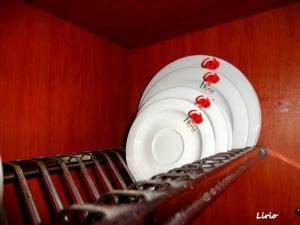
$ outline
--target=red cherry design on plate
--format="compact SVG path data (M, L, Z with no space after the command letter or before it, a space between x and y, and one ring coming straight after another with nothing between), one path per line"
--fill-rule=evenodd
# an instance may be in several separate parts
M200 107L204 108L208 108L211 104L209 99L207 96L206 98L202 95L201 95L196 98L196 102Z
M199 124L203 122L202 114L197 112L197 110L192 110L188 112L188 115L191 119L193 123Z
M209 85L217 83L220 79L220 78L217 74L217 73L208 72L204 74L203 79L203 80L209 84Z
M202 68L204 68L208 69L213 70L217 69L220 65L220 62L218 61L214 58L205 58L207 59L203 60L201 64Z

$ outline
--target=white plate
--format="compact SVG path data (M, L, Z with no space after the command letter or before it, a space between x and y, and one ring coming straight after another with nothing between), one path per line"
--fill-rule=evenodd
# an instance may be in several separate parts
M170 88L160 92L149 99L143 106L140 110L139 113L146 107L154 102L159 100L166 99L176 98L185 100L190 102L196 104L196 99L200 103L202 102L202 106L197 103L197 106L201 108L206 115L210 121L213 127L215 138L215 153L225 152L232 149L232 127L229 119L227 115L224 111L220 110L216 103L205 94L200 91L196 89L185 87L173 87L175 88ZM207 103L206 105L203 103Z
M145 90L141 99L143 103L143 99L150 89L156 82L169 73L179 69L191 67L196 67L201 68L209 65L213 66L209 68L224 75L223 76L230 80L239 91L246 104L249 120L249 128L248 137L246 145L248 147L256 145L259 136L261 125L261 113L260 104L258 98L254 89L251 84L241 71L234 66L228 62L219 58L211 56L203 55L193 55L176 60L172 62L159 71L153 78L149 83ZM213 62L214 58L216 60Z
M179 86L185 86L189 82L194 81L196 85L191 87L200 89L211 97L218 103L221 98L229 107L230 113L229 117L232 117L232 126L233 132L232 148L245 148L247 140L248 132L248 116L246 107L244 102L241 96L236 88L224 77L220 74L218 74L220 80L216 83L212 85L208 85L203 81L203 77L214 74L208 70L199 68L187 68L185 69L180 69L170 73L165 76L153 85L152 87L144 97L143 104L150 98L156 94L168 88Z
M139 113L130 129L126 145L126 158L129 168L136 180L148 179L155 174L161 173L194 161L214 154L215 145L213 129L208 119L198 107L191 103L180 99L165 99L153 103L144 108L142 112ZM192 124L188 114L192 109L198 113L202 113L203 122L199 124Z

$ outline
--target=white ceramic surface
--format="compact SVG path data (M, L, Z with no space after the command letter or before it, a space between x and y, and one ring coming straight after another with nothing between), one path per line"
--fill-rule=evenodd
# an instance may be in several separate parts
M222 74L218 73L220 80L216 83L208 86L203 77L209 74L213 74L210 70L198 68L186 68L174 71L166 75L153 85L149 90L147 94L145 95L141 106L149 99L158 93L168 88L179 86L185 86L187 85L191 87L201 89L201 91L205 93L212 98L218 103L225 102L229 109L228 115L231 119L233 132L232 133L232 148L245 148L247 140L248 134L248 115L246 106L239 92L232 83L222 76Z
M197 106L187 101L180 99L164 99L153 103L144 108L139 114L132 125L127 138L126 149L126 159L129 168L136 180L148 179L155 174L161 173L194 161L214 154L215 144L213 129L209 120ZM201 124L192 123L187 114L193 110L200 114L201 112L203 120Z
M208 67L214 71L222 73L222 75L232 82L234 86L238 89L241 95L245 102L249 119L249 125L248 136L246 145L248 147L256 145L259 136L261 125L261 113L260 104L258 98L254 89L251 84L241 71L234 66L228 62L219 58L211 56L205 55L194 55L181 58L172 62L160 70L153 78L149 83L144 91L143 95L141 99L140 103L144 102L144 98L145 96L154 84L169 73L179 69L193 67L201 68L204 67Z
M185 87L173 87L175 88L170 88L160 92L149 99L144 103L142 108L140 109L139 113L146 107L151 104L157 101L164 99L169 99L176 98L185 100L190 102L196 105L196 101L198 98L198 102L202 100L202 106L198 105L203 111L206 115L210 121L213 127L215 138L215 153L225 152L232 149L232 127L229 119L226 113L218 107L216 103L205 94L199 90L191 88ZM207 103L208 104L203 104L203 100Z

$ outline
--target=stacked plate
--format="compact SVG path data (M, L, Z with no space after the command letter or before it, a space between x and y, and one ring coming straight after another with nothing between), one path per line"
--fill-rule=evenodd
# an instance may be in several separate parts
M219 58L205 55L195 55L179 59L167 65L156 74L145 89L139 104L139 111L128 135L126 146L126 158L129 168L136 180L148 179L154 175L214 154L227 151L232 149L250 147L256 145L260 131L261 123L261 113L259 101L254 89L243 73L231 64Z

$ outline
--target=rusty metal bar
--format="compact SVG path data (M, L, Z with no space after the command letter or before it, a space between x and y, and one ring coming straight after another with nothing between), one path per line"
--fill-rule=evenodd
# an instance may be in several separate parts
M77 203L82 204L84 203L79 191L78 190L70 172L66 164L61 158L57 157L51 157L56 160L61 167L63 171L63 173L70 186L73 193L76 199Z
M136 182L129 186L129 189L134 190L162 190L168 187L170 184L167 182L155 180L149 180L147 181L140 181Z
M114 173L114 174L118 180L118 181L123 189L128 189L128 188L124 180L118 170L116 166L109 155L106 153L102 151L98 151L96 152L103 156L104 156L107 161L112 169Z
M55 205L57 212L60 212L63 208L63 206L58 194L54 185L51 178L46 166L43 162L37 159L33 159L35 160L31 160L31 162L36 164L40 169L46 184L49 192L50 192L52 199L55 204Z
M99 191L87 170L87 167L96 167L98 172L104 182L103 187L105 190L112 191L114 190L113 185L103 169L103 165L109 164L113 170L113 172L123 187L125 183L115 164L117 162L123 160L122 166L126 165L123 157L126 156L118 153L125 150L110 149L112 156L105 157L101 154L94 152L86 152L67 155L62 155L51 157L42 157L29 160L22 160L3 164L4 168L4 184L15 182L20 183L22 190L22 194L28 206L29 217L33 222L33 224L41 224L43 219L40 216L38 211L39 205L36 205L35 200L31 194L29 185L27 184L27 180L35 178L42 178L44 182L45 186L44 186L50 195L50 201L56 213L60 212L64 207L51 177L54 174L58 174L62 173L67 183L67 187L64 191L72 193L72 196L75 197L75 203L83 204L84 202L73 178L72 179L71 171L80 169L83 175L83 178L88 187L88 191L94 196L96 200L99 200L101 196ZM4 213L5 209L1 210L1 224L8 224ZM113 197L114 205L118 201L117 197ZM65 216L65 222L68 222L68 218ZM116 151L116 157L114 156L113 150Z
M29 164L23 165L23 162L27 162L28 161L24 160L17 163L22 167L24 176L29 178L34 177L38 177L40 173L40 170L34 165ZM63 172L61 166L51 157L46 157L44 158L40 158L38 159L42 159L44 164L46 165L47 169L50 174ZM14 171L6 167L6 163L4 163L4 171L5 169L4 178L4 182L7 183L12 182L12 180L17 179L16 175ZM72 161L67 164L69 170L77 169L81 166L76 161ZM94 161L91 158L83 160L83 162L86 166L93 165ZM100 164L100 165L105 163L106 159L102 157L102 156L98 158L94 156ZM87 155L92 152L85 152L76 154L80 157L82 155ZM123 151L125 150L120 149L119 152ZM109 150L111 151L115 150L114 148L113 150ZM123 157L122 155L119 156ZM114 159L111 160L114 161Z
M18 178L18 181L21 187L22 192L30 214L33 224L38 225L41 223L41 219L35 203L30 190L27 182L21 167L17 164L12 162L6 164L10 166L14 169L14 170Z
M152 213L153 217L152 218L156 224L188 224L194 219L215 199L247 169L258 159L266 154L266 150L261 148L254 148L248 151L241 150L243 154L239 156L238 152L231 155L238 158L235 158L229 163L220 164L214 168L215 163L212 156L209 163L211 164L213 169L206 174L197 178L191 182L189 188L180 190L176 194L169 197L168 200L155 209ZM177 217L173 215L180 215ZM160 212L167 212L168 213L162 213Z
M103 170L101 166L101 165L96 157L91 153L83 153L86 155L90 156L92 159L94 163L95 164L98 171L103 179L105 184L106 184L106 186L109 191L113 191L114 190L112 185L110 181Z
M128 175L131 179L132 181L136 181L135 180L128 167L125 161L121 155L120 151L111 151L116 155L117 155L118 158L122 164L126 171Z
M136 190L135 192L125 190L123 191L115 191L104 195L104 198L108 196L127 196L127 202L114 206L108 208L104 207L105 201L102 201L101 207L94 205L77 205L75 211L99 213L102 215L101 220L93 224L109 225L128 224L132 225L151 224L167 225L172 224L188 224L233 182L258 159L266 154L266 149L258 147L244 149L234 150L230 152L218 154L172 170L167 173L155 175L150 181L133 183L130 187ZM71 208L63 212L69 212L74 209ZM154 189L160 185L164 185L160 188ZM60 213L61 218L65 213ZM129 199L134 196L133 200Z
M96 200L99 199L100 195L96 187L89 174L88 173L87 169L83 162L82 161L79 156L75 155L69 155L69 157L75 158L79 164L82 172L87 183L88 183L91 190Z
M259 158L266 153L265 149L258 147L234 150L228 152L219 154L173 169L166 173L158 174L153 177L149 180L136 182L128 186L115 163L120 161L122 168L122 174L126 176L123 172L123 168L128 173L128 177L133 179L124 160L124 156L119 152L114 150L102 152L89 152L51 157L34 159L29 161L23 161L7 163L4 170L10 172L4 174L8 180L17 179L19 182L28 207L31 218L34 224L41 224L41 220L27 183L26 179L32 176L37 177L42 175L57 210L60 219L56 220L57 224L70 223L70 220L67 221L67 214L76 213L75 222L82 224L88 224L111 225L126 224L135 225L148 223L153 224L165 225L174 224L188 224L236 179ZM51 179L51 174L55 172L62 172L78 203L66 209L62 204L55 187ZM82 197L78 190L70 172L71 169L79 169L83 172L84 178L94 195L98 200L98 204L84 204ZM87 166L96 166L99 173L102 177L109 192L100 195L95 185L87 170ZM111 182L102 168L103 164L108 164L111 168L113 173L124 190L114 190ZM78 213L84 216L77 216ZM28 169L24 172L23 168ZM14 168L12 170L7 167Z
M85 153L82 155L86 155L90 156L96 166L96 167L102 178L108 190L109 191L113 191L114 189L110 181L103 170L99 162L95 156L91 153ZM117 203L118 200L115 196L114 198L114 202ZM100 198L97 198L97 202L101 201L100 200Z

